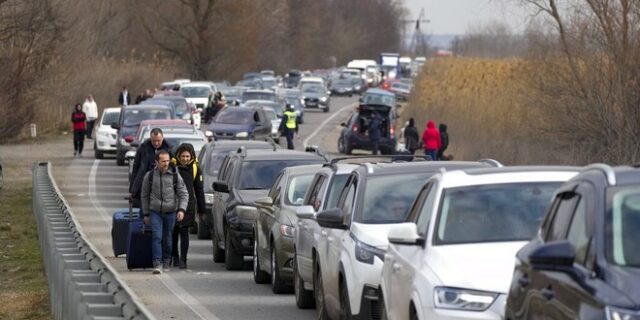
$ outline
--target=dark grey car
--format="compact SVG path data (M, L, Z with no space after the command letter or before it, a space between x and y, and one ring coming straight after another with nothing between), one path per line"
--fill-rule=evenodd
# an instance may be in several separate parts
M326 90L323 86L319 85L306 85L301 89L302 97L304 104L305 108L315 108L323 110L324 113L329 112L329 108L330 98Z
M271 136L271 132L272 126L271 119L265 112L263 108L259 107L226 107L219 111L214 119L209 125L208 130L212 132L214 138L217 140L227 139L232 140L258 140L267 141Z

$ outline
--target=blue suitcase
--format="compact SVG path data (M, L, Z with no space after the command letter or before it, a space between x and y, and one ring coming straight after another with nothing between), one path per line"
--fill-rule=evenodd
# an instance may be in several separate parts
M126 255L127 268L130 270L137 269L153 268L152 255L152 235L150 226L144 224L143 220L135 220L129 224L130 228L128 244Z
M128 248L129 230L130 229L129 224L134 221L143 221L140 216L139 209L133 209L130 204L130 208L125 208L117 209L113 215L111 232L112 240L112 247L115 258L119 256L117 255L125 254Z

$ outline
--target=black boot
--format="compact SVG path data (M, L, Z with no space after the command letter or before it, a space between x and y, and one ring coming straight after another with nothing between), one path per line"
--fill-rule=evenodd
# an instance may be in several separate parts
M176 255L174 255L172 259L173 265L175 267L179 267L180 263L179 257Z
M180 259L179 264L179 269L186 269L187 267L186 258L184 259Z

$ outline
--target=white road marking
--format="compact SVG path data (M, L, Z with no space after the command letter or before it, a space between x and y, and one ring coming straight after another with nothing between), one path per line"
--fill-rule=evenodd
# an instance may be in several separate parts
M327 125L327 124L341 113L346 110L351 109L355 106L357 105L357 103L353 103L343 107L326 119L317 127L315 131L311 134L303 141L303 145L304 147L308 146L308 142L323 129L323 127Z
M208 310L194 297L183 288L169 275L165 274L164 276L159 277L162 283L177 297L196 315L201 319L221 320ZM96 176L100 160L96 159L92 165L89 177L89 194L92 205L98 212L108 226L111 226L111 217L98 202L96 192Z

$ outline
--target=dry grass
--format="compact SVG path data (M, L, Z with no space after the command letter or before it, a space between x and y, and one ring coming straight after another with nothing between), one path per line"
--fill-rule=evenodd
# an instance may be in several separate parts
M552 142L536 137L536 126L531 125L538 121L544 121L545 117L527 104L527 97L531 91L528 82L535 70L533 65L523 60L511 59L498 60L446 58L434 60L427 65L415 83L413 96L402 116L405 120L411 117L415 118L418 129L423 130L428 119L433 119L438 123L447 123L450 137L450 146L447 152L455 154L457 159L471 160L490 157L509 164L571 163L568 156L549 151Z

